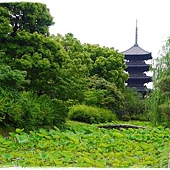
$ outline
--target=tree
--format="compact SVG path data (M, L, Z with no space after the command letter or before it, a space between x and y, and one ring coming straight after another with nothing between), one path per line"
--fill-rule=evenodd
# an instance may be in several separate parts
M85 44L83 49L89 53L90 53L91 58L93 61L93 67L90 71L90 76L92 76L96 74L100 77L103 78L109 82L115 84L117 88L123 90L125 87L125 83L128 78L128 73L127 75L124 71L126 67L124 60L124 55L119 53L115 50L113 48L103 47L98 46L100 45L95 45Z
M88 82L89 72L92 67L92 61L88 52L84 51L84 48L80 41L76 38L75 38L73 34L69 33L64 36L63 36L59 34L57 36L53 37L55 41L61 44L65 50L65 53L66 51L68 57L67 60L63 66L61 71L62 73L62 81L64 82L64 86L61 87L60 91L67 95L62 95L64 100L69 99L78 100L76 101L82 102L84 98L84 94L85 92L88 88Z
M0 18L4 21L1 25L1 27L4 32L1 36L1 40L6 41L6 42L1 44L0 49L4 54L4 55L0 57L2 63L9 65L12 70L16 69L27 73L26 79L28 83L24 85L24 90L33 92L39 95L46 94L52 97L62 98L66 98L61 92L61 88L67 84L63 81L64 72L62 69L64 65L68 65L68 57L67 53L64 49L60 43L45 35L49 35L48 28L53 23L52 18L48 10L44 4L36 3L1 3L2 14ZM62 92L64 93L70 87L67 86ZM17 24L17 28L14 32L15 26ZM6 29L9 32L5 32ZM12 29L14 31L9 31ZM69 95L66 93L67 97ZM15 19L18 17L18 20Z
M9 35L14 37L18 31L23 31L23 30L30 33L39 32L37 33L42 34L48 36L49 34L49 27L54 24L53 19L53 18L50 13L48 8L47 8L45 4L39 3L23 2L17 3L19 2L15 2L11 3L0 3L0 7L3 7L3 10L7 10L8 12L8 16L6 13L5 15L8 20L10 20L10 25L12 28L13 29L9 32L8 33ZM1 19L2 17L4 15L1 15Z
M67 115L67 107L64 102L59 99L63 97L59 92L64 84L61 80L63 75L62 70L63 65L67 63L67 54L61 44L54 41L49 35L48 28L52 23L52 18L45 5L37 3L0 3L0 14L1 12L0 21L0 40L1 44L0 49L0 99L1 103L0 112L0 120L3 120L1 125L31 129L46 125L50 127L54 125L58 127L63 124Z
M62 65L66 59L67 55L65 51L61 45L50 38L37 33L36 32L32 34L28 33L29 32L19 31L15 37L16 38L12 38L10 42L5 44L2 44L0 48L4 52L5 56L1 57L1 61L5 64L9 65L12 69L16 69L27 72L26 81L27 79L30 83L29 84L25 84L25 89L26 91L31 90L39 95L47 93L51 94L55 91L58 84L58 81L60 76L60 72Z
M154 88L152 93L150 97L150 116L152 121L155 125L158 124L165 124L170 127L170 116L169 112L170 106L169 108L170 99L170 95L169 91L170 87L170 76L169 78L170 70L170 37L166 42L162 49L162 53L160 57L155 60L155 64L153 70L154 74L153 76Z
M0 39L2 43L6 37L7 37L10 32L12 32L12 27L8 26L10 25L10 19L8 17L8 10L4 8L3 9L0 5L0 17L1 15L0 20Z
M124 96L121 90L117 88L117 86L113 83L109 82L103 78L99 77L96 75L91 77L90 76L90 80L89 89L86 91L85 96L84 103L91 106L97 106L102 108L106 108L110 110L114 113L116 113L119 117L121 112L124 108Z
M127 120L148 120L148 117L146 113L146 108L145 103L146 103L145 101L147 100L143 99L143 98L142 94L138 92L135 88L132 88L126 87L124 91L123 90L124 100L124 107L122 115L122 119Z
M30 90L38 95L47 94L53 98L56 98L64 100L72 99L77 100L82 100L85 88L87 88L86 79L89 73L89 69L91 60L89 54L83 51L83 48L81 44L72 34L68 34L64 37L59 35L55 37L51 36L49 37L45 35L49 33L48 32L47 27L52 24L51 18L47 9L43 9L47 6L37 3L2 3L3 8L5 12L3 17L8 21L10 21L6 25L14 30L15 24L18 25L16 31L9 32L2 37L7 41L1 45L0 50L4 52L4 57L1 57L1 61L5 64L9 65L12 69L16 69L27 72L26 80L30 82L24 85L26 91ZM65 45L67 42L67 46L68 50L65 50ZM7 9L10 13L8 15ZM17 16L19 20L16 20ZM41 17L42 13L44 15ZM37 24L37 20L39 21Z

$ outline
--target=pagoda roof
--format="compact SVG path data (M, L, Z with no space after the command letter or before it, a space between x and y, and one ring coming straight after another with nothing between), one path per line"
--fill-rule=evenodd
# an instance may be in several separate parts
M146 51L140 47L139 46L136 42L134 45L135 46L133 46L127 50L122 52L124 55L146 55L151 53L147 51Z

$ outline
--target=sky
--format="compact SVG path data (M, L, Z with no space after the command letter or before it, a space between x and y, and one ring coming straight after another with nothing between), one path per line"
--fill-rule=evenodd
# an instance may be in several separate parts
M170 0L0 0L0 2L15 2L19 1L40 2L45 3L50 10L51 14L54 18L55 25L50 28L50 33L55 35L60 34L64 35L67 33L71 33L79 40L83 43L99 44L100 46L113 47L120 52L124 51L134 45L135 41L135 35L136 19L138 22L138 45L145 50L151 52L153 58L159 57L159 52L162 48L166 39L170 36L170 22L169 16Z

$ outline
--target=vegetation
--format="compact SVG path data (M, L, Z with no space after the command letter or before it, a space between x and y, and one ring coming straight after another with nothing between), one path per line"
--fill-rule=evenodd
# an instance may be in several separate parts
M170 93L169 88L170 90L170 76L169 78L170 70L170 39L168 39L165 45L162 49L162 53L160 57L155 60L155 64L153 69L154 75L153 74L154 89L150 97L149 101L150 107L151 105L150 113L150 117L152 121L155 125L159 125L161 124L170 127L170 115L169 111Z
M93 125L85 126L77 125L71 127L67 130L62 132L56 128L52 130L47 131L43 129L39 129L38 131L30 131L29 134L25 133L22 129L16 129L16 132L11 132L9 137L7 138L0 137L1 148L0 149L0 163L1 167L12 167L16 166L25 167L84 167L113 168L128 168L126 167L135 168L166 168L168 160L168 152L170 151L170 147L169 143L170 137L169 135L170 131L161 127L155 128L148 127L145 129L131 129L119 131L114 129L112 130L100 129Z
M74 105L74 106L70 108L68 115L68 118L71 120L93 124L94 123L101 123L115 121L117 119L115 114L110 111L110 110L102 108L95 107L83 105Z
M22 3L0 3L1 21L0 25L1 29L0 40L1 44L0 51L0 76L1 110L0 115L1 125L4 127L25 128L25 130L30 129L35 129L41 126L54 126L54 124L59 127L63 125L67 116L67 106L59 98L55 98L51 95L56 89L56 83L60 76L60 69L66 55L63 54L65 51L60 44L53 41L49 36L49 26L53 24L52 18L46 5L39 3L22 2Z
M27 2L0 3L0 115L0 133L6 137L0 136L0 167L20 166L25 167L39 166L46 167L88 167L111 168L139 167L150 168L167 167L170 137L169 135L170 119L170 50L170 39L168 39L163 49L162 57L156 60L153 70L154 75L153 78L154 88L151 94L143 98L135 89L129 89L124 85L129 76L124 71L126 67L123 55L113 48L101 47L96 44L82 44L71 32L64 36L60 35L50 35L48 28L54 24L53 18L45 4ZM131 120L141 120L137 124L146 126L146 129L109 130L97 128L98 123L110 122L110 124L119 123L118 120L124 120L131 122ZM151 120L154 125L162 125L158 127L148 126L148 122L140 122Z
M3 127L23 128L29 130L47 126L51 127L53 126L62 127L65 122L69 108L76 104L85 104L89 106L98 107L110 110L118 115L121 114L123 107L125 83L128 77L124 70L126 66L124 62L124 56L112 48L102 47L98 45L83 44L73 36L70 32L64 36L60 35L49 35L49 27L54 24L53 18L45 4L38 3L24 2L16 3L0 3L1 20L0 27L0 40L1 44L0 49L0 79L1 107L0 118Z
M139 93L135 90L137 89L130 88L126 88L124 94L125 98L124 103L124 108L123 113L119 116L121 116L120 119L123 120L127 121L130 120L136 120L147 121L149 120L149 116L147 114L147 109L146 104L147 106L147 100L143 98L142 94Z

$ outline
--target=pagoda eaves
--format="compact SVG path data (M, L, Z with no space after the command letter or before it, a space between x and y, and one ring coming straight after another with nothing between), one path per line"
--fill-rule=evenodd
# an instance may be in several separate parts
M144 84L149 82L151 81L151 77L144 74L145 71L149 71L149 64L146 64L145 61L146 60L152 59L151 53L147 51L146 51L140 47L139 46L137 42L137 23L136 25L136 35L135 42L134 46L133 46L125 51L121 52L125 55L126 64L127 66L126 70L129 74L130 76L128 80L127 79L127 84L130 88L134 87L136 88L138 92L143 92L141 93L145 94L147 88L146 88Z

